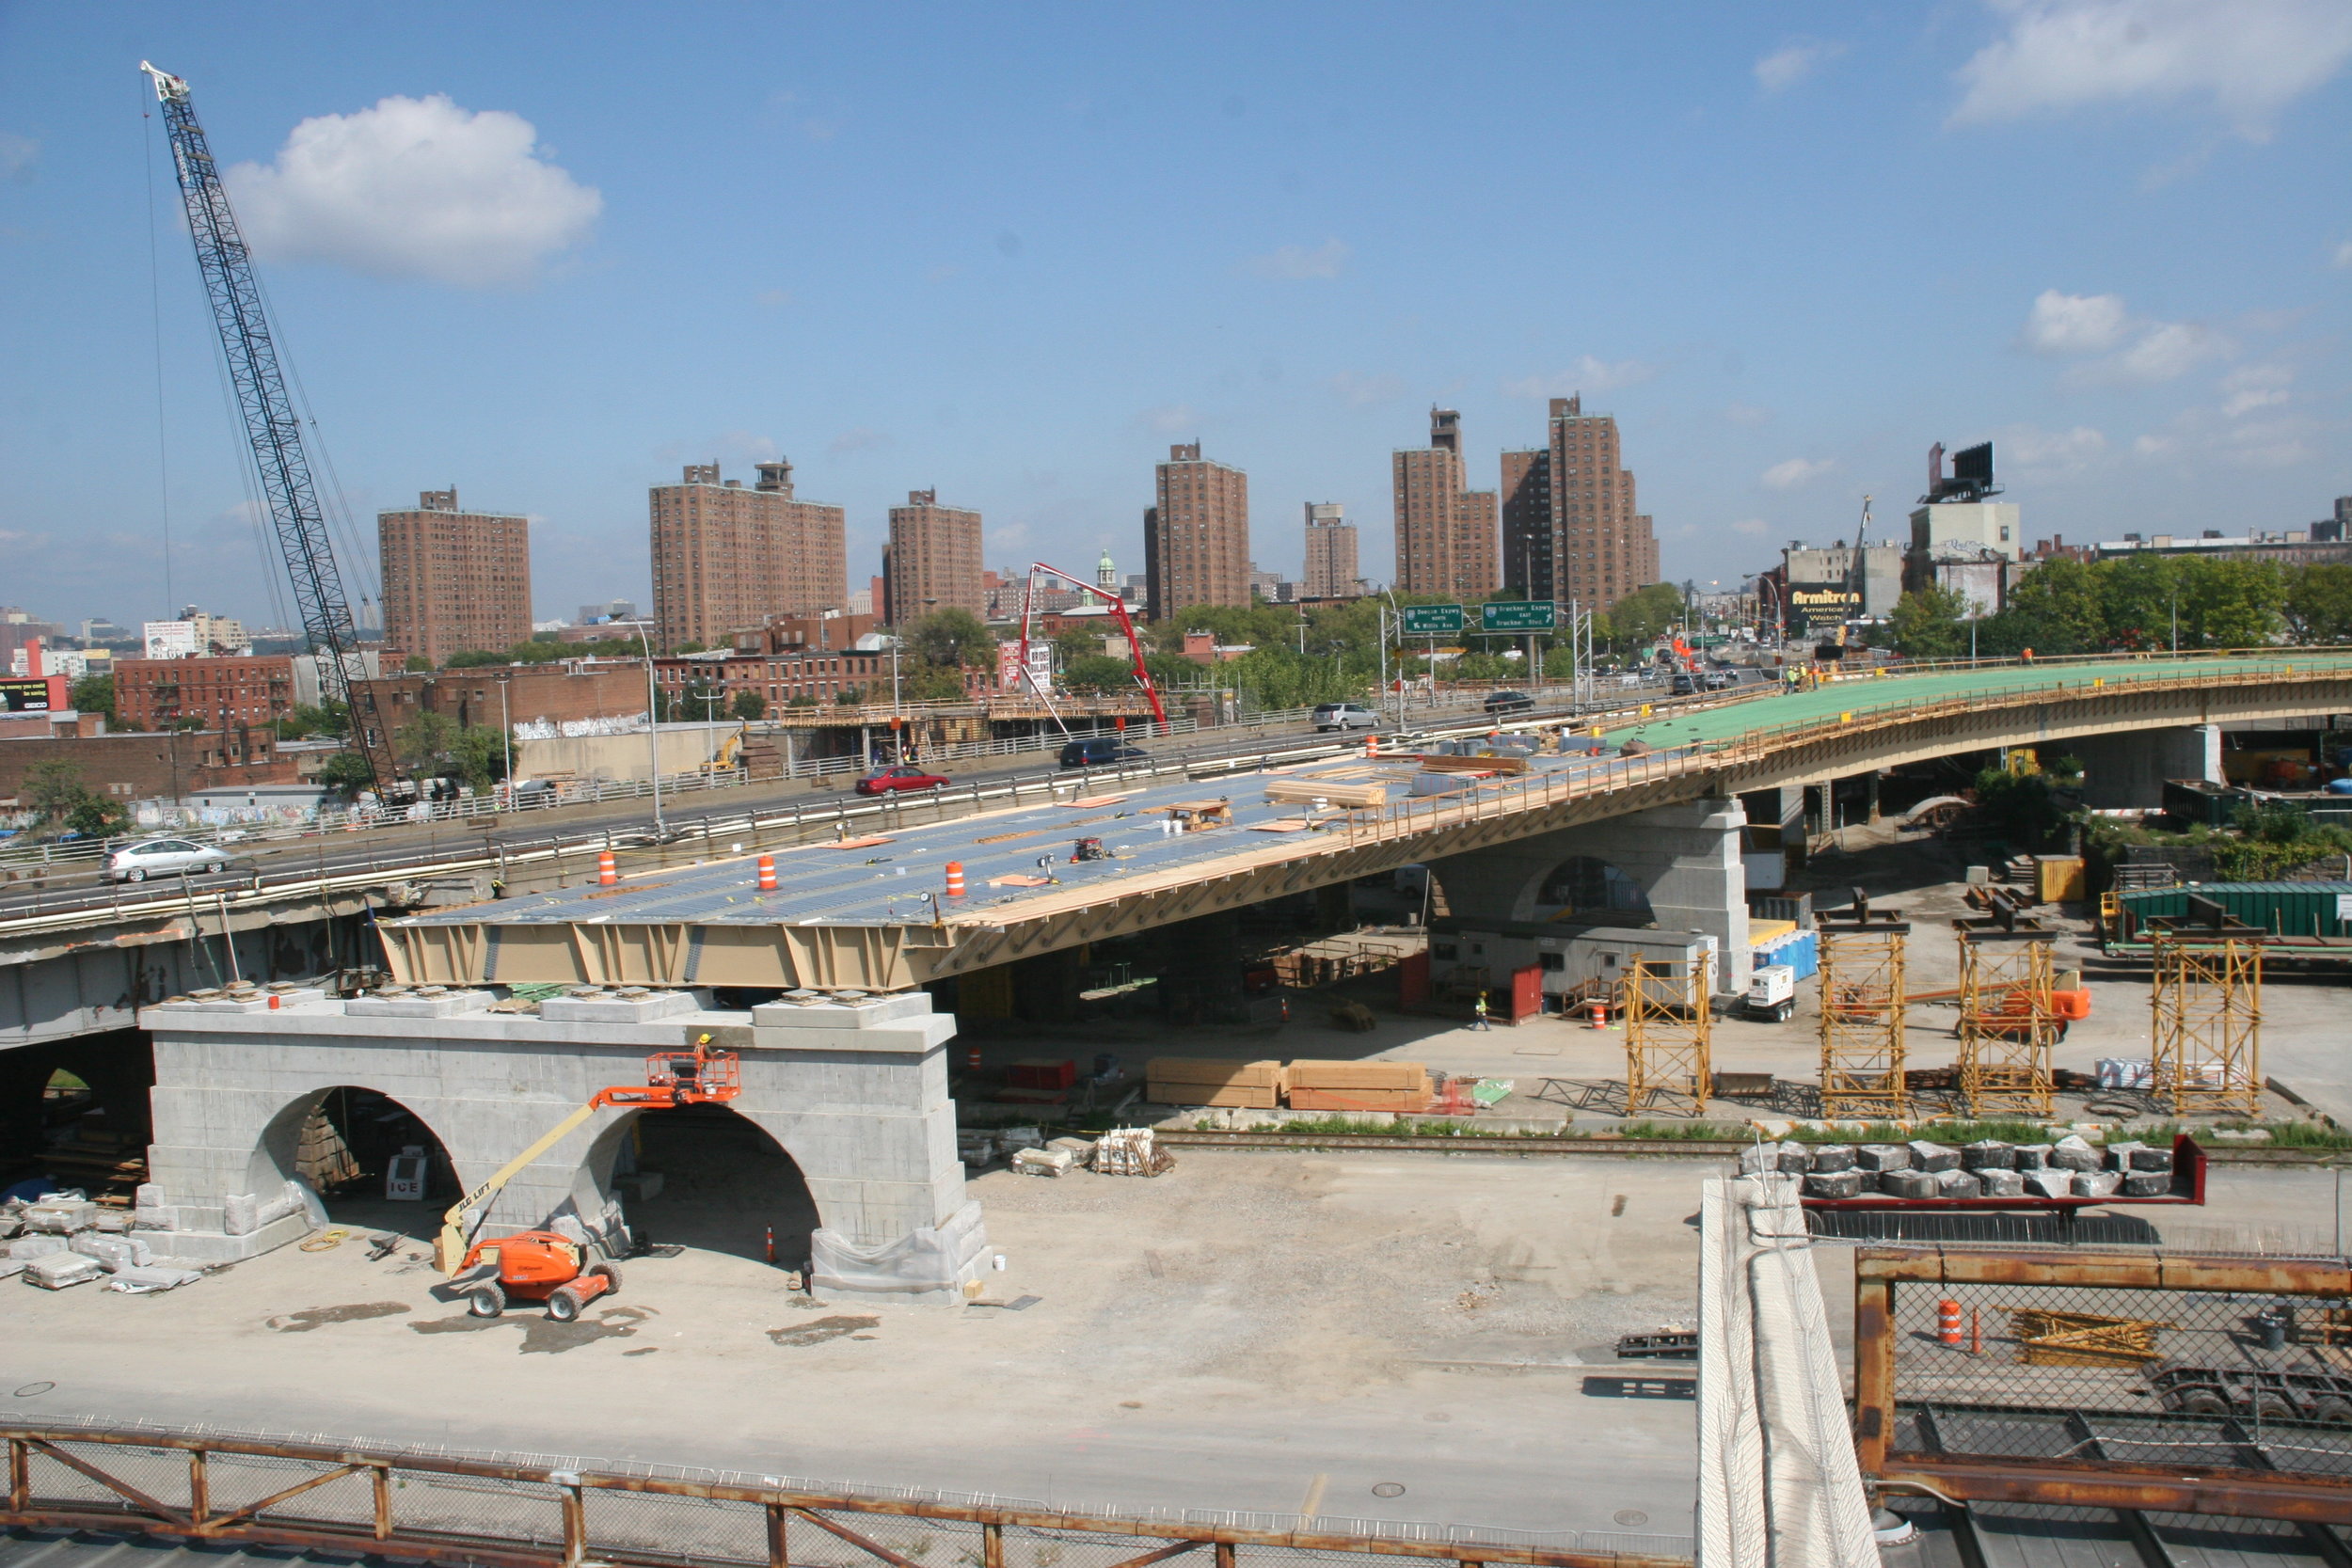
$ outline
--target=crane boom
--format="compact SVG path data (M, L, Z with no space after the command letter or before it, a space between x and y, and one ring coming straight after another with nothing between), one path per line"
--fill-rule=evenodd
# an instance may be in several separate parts
M310 649L319 657L322 695L345 703L352 737L380 790L397 776L388 736L357 699L349 665L358 639L249 253L236 221L184 81L141 61L163 109L186 219L251 451Z
M1025 595L1019 653L1024 681L1035 681L1028 669L1032 605L1040 575L1059 578L1105 602L1128 643L1134 677L1146 697L1157 723L1165 733L1168 721L1156 686L1150 675L1140 640L1127 612L1123 599L1074 575L1037 561L1030 567Z

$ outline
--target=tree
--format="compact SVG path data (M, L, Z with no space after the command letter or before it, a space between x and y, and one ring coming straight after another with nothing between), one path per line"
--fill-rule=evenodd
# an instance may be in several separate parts
M744 689L736 694L730 706L730 711L734 717L742 721L755 721L763 719L767 710L767 701L759 692Z
M993 669L996 657L996 639L983 622L968 610L951 607L931 611L904 629L902 654L910 654L920 663L940 667Z
M1895 648L1907 657L1918 658L1950 658L1962 653L1967 645L1966 613L1970 604L1962 594L1931 584L1920 590L1902 594L1889 615Z
M1681 620L1685 611L1682 593L1672 584L1657 583L1642 588L1613 606L1608 613L1618 639L1636 648L1647 646L1662 632Z
M449 748L450 766L454 774L476 790L485 787L505 776L506 736L502 731L485 725L460 731Z
M90 837L105 837L129 821L129 811L119 803L85 790L84 798L73 806L65 818L66 826L74 832Z
M104 716L110 729L118 727L115 678L110 674L93 674L79 677L72 684L70 703L76 711L100 713Z
M465 650L453 655L444 667L450 670L506 665L512 661L506 652L485 650Z
M957 666L934 664L923 661L909 662L902 659L898 689L905 700L919 702L952 702L965 700L967 693L962 669Z
M449 752L459 732L455 721L445 715L427 710L398 729L393 736L395 752L400 762L411 772L420 775L437 774L442 771Z
M50 759L32 764L23 775L18 791L21 802L48 823L62 823L75 808L93 796L84 784L80 765L60 759Z
M1986 768L1979 774L1975 784L1976 803L1996 829L2015 841L2030 846L2039 845L2067 818L2068 811L2058 798L2052 778L2041 772L2012 773L2001 768Z
M693 681L667 695L663 720L672 722L707 722L713 720L726 697L723 687L707 676L698 675Z
M2008 605L1979 626L1979 647L1986 655L2013 656L2029 647L2045 656L2097 651L2106 645L2107 616L2104 580L2097 568L2069 559L2047 561L2024 577L2010 590Z
M280 740L317 736L342 737L348 731L348 714L345 705L330 700L318 706L300 705L277 720L276 728Z
M1073 690L1103 692L1135 689L1133 665L1126 659L1111 657L1095 651L1064 657L1058 678L1059 684Z
M354 751L341 751L327 758L318 776L320 783L334 790L349 795L373 787L374 781L367 759L360 752Z
M429 673L434 669L430 659L421 654L410 654L405 660L403 667L404 673Z
M2283 628L2281 607L2286 597L2285 578L2276 562L2190 559L2178 562L2179 606L2183 645L2208 648L2241 648L2266 645L2274 641Z
M2323 563L2302 566L2287 578L2281 610L2296 640L2312 643L2341 644L2352 641L2352 565Z

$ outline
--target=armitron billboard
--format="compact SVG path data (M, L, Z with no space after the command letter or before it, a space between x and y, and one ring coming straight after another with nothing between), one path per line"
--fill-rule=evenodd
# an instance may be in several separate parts
M1792 630L1809 632L1823 628L1833 628L1861 612L1861 595L1851 592L1841 583L1798 583L1789 585L1788 623Z

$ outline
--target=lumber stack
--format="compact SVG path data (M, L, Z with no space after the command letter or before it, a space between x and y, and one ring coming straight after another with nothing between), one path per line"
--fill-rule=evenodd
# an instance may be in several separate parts
M1147 1098L1153 1103L1274 1110L1279 1106L1285 1073L1280 1062L1155 1057L1147 1062Z
M1325 1060L1301 1060L1291 1063L1288 1069L1289 1106L1298 1110L1354 1110L1416 1113L1428 1109L1431 1090L1424 1065L1413 1062Z

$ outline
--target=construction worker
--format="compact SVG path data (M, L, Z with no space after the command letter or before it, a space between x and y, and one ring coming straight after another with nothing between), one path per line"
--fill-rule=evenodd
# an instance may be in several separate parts
M1491 1026L1488 1021L1488 1007L1487 993L1482 990L1478 994L1475 1004L1475 1016L1472 1027L1477 1030L1490 1030Z

